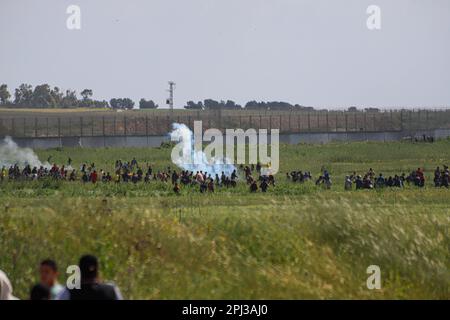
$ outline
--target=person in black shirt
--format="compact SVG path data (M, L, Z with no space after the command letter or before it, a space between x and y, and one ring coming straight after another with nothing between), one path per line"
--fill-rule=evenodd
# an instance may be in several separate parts
M123 300L122 296L118 287L110 283L102 283L98 277L98 261L96 257L92 255L85 255L80 258L79 265L81 273L81 289L76 288L72 289L67 288L59 295L58 300Z
M263 193L265 193L267 190L269 185L268 184L266 181L266 179L263 179L260 185L260 187Z
M30 291L30 300L50 300L50 295L51 295L49 287L43 284L38 284L34 286L33 286Z

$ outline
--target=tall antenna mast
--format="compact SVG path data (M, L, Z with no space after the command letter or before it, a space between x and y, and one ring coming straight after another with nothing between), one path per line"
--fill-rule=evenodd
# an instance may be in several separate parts
M167 100L167 104L168 104L171 110L173 110L174 106L174 91L176 83L172 81L170 81L168 82L169 86L169 99Z

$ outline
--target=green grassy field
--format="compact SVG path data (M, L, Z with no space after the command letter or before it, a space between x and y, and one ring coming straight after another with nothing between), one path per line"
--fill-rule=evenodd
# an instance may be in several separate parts
M36 280L39 260L50 257L58 261L63 271L69 265L77 263L79 256L85 253L95 253L100 259L103 279L116 281L127 299L325 299L329 298L348 299L450 299L450 190L433 188L431 179L434 167L450 163L450 140L430 144L390 143L341 143L322 145L281 145L281 167L276 186L267 193L250 194L245 184L233 189L217 190L216 194L200 194L197 189L184 188L180 197L173 194L170 185L153 182L149 184L89 184L41 181L30 183L4 182L0 184L0 268L10 276L17 296L26 299L30 287ZM65 163L70 155L77 167L83 162L95 162L97 167L111 170L115 159L129 159L135 155L140 163L150 162L157 171L170 165L170 148L145 149L71 149L37 150L40 160L46 160L51 154L52 162ZM353 171L365 173L370 167L387 175L405 172L424 166L428 180L426 188L420 189L410 186L402 190L396 189L344 191L342 178ZM316 177L323 165L331 171L334 184L332 190L323 190L312 183L296 184L286 181L284 172L295 169L311 171ZM368 265L378 265L381 269L382 289L371 291L366 286Z

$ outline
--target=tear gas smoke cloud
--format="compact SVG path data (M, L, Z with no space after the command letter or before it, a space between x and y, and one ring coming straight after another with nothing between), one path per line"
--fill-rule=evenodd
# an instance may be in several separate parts
M202 150L195 150L195 140L193 132L184 124L172 123L173 130L170 135L172 141L179 142L177 146L178 153L172 153L172 160L174 164L183 169L194 172L194 173L198 171L206 172L212 176L216 174L220 176L223 172L229 177L236 168L232 163L232 161L226 157L222 158L217 158L211 157L210 160Z
M38 158L38 156L34 153L32 149L28 148L21 148L13 141L11 137L7 136L0 144L0 166L5 166L18 165L22 167L28 165L34 167L47 166L47 164L43 164Z

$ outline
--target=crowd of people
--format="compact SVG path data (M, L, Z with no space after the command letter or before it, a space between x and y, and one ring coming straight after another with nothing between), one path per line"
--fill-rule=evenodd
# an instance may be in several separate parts
M450 177L449 176L449 170L448 166L444 166L443 170L440 169L440 167L437 167L434 173L434 181L435 187L442 187L449 188Z
M296 183L303 183L309 181L313 179L312 175L310 171L306 171L298 170L300 171L295 171L287 172L286 175L287 180ZM331 189L332 183L331 177L329 171L322 167L321 171L322 173L315 182L315 185L320 186L322 186L327 189Z
M70 181L80 181L84 183L131 183L136 184L140 182L148 183L156 181L172 184L173 192L179 195L184 186L198 187L199 193L213 193L218 188L235 188L239 181L245 182L248 186L250 192L267 192L270 186L275 187L275 177L262 168L259 163L245 166L241 165L229 175L224 172L213 174L204 171L174 170L170 166L163 170L153 170L152 166L147 163L141 167L135 157L130 161L116 160L112 174L102 169L98 170L95 163L81 165L79 171L72 167L72 161L69 157L67 164L60 166L56 164L46 167L42 166L38 168L27 165L21 168L17 165L12 165L8 167L2 166L0 173L0 181L9 180L23 181L47 178ZM403 188L405 184L425 187L425 177L424 170L420 168L411 172L407 175L405 173L385 176L380 172L377 176L371 167L365 174L360 175L355 172L345 177L344 186L345 190L360 189L369 189L389 187ZM444 166L442 170L438 166L434 173L434 186L449 188L449 166ZM295 170L286 173L286 178L293 183L303 183L314 179L310 171ZM326 168L322 168L321 173L315 181L315 185L330 189L332 185L331 175Z
M30 288L29 300L122 300L123 298L119 289L114 283L102 281L99 276L99 263L97 257L90 255L84 255L80 258L78 266L80 278L78 284L75 278L71 285L63 286L58 282L59 274L57 263L51 259L45 259L38 265L39 282ZM6 274L0 270L0 300L18 300L13 294L13 289L10 281Z
M408 175L404 173L400 174L391 175L387 177L380 173L377 176L371 167L363 176L359 175L355 172L352 174L345 177L344 186L346 190L352 190L354 184L356 190L363 189L369 189L391 187L403 188L405 184L412 185L423 188L425 185L426 180L423 168L419 168L413 171ZM449 187L449 170L448 166L444 166L443 170L437 167L434 174L434 181L435 187Z
M239 172L235 170L228 175L224 172L212 174L201 170L196 172L187 170L176 171L169 166L164 170L155 171L149 163L141 167L135 157L130 161L115 160L113 173L102 169L97 169L95 163L88 164L83 163L78 171L72 167L72 159L68 158L67 165L58 166L56 163L51 166L32 167L28 164L21 168L16 164L8 167L2 166L0 173L0 181L29 181L45 179L52 179L66 181L80 181L83 183L132 183L136 184L141 182L148 183L155 181L167 183L171 182L175 193L179 194L183 186L192 186L197 187L201 193L214 192L216 188L235 188L241 175L252 193L260 190L265 193L270 186L275 186L275 180L273 175L262 172L263 167L259 164L247 166L240 165Z

